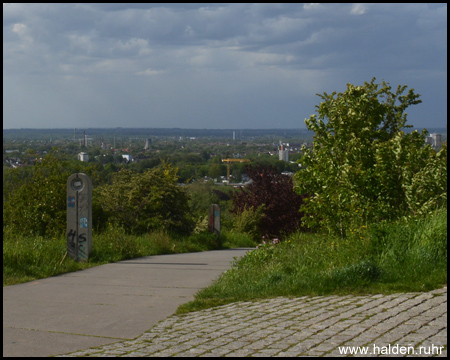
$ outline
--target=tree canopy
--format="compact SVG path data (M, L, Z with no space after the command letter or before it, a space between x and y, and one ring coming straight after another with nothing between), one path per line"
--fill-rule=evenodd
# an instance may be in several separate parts
M193 225L189 218L189 206L187 192L177 184L177 169L168 164L164 163L162 167L147 170L142 173L137 173L124 169L115 174L112 180L112 184L103 186L99 191L101 206L108 216L109 221L121 226L129 232L141 233L157 229L162 229L188 233L192 230Z
M313 146L310 150L303 148L304 155L301 160L302 168L295 176L296 190L299 194L307 193L312 195L301 208L306 214L304 221L310 226L324 227L333 232L345 237L348 232L372 222L395 219L401 216L415 214L422 205L427 204L427 208L446 205L446 170L447 166L446 145L438 155L429 145L425 145L426 129L420 133L416 131L406 133L402 130L408 127L406 109L421 102L418 95L411 88L405 96L406 86L398 86L394 93L388 83L376 84L374 79L369 83L365 82L363 86L348 84L345 92L319 95L323 101L316 107L318 113L305 120L307 128L315 132ZM415 191L428 182L432 182L435 186L427 186L428 191Z

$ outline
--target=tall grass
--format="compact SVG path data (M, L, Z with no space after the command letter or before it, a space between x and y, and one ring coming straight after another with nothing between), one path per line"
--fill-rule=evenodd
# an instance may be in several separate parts
M16 234L4 229L3 234L3 286L10 285L61 274L112 262L144 256L164 254L193 252L241 246L248 246L254 243L244 237L231 234L228 240L226 234L221 237L221 241L213 234L205 232L189 236L183 236L162 231L157 231L138 236L128 234L119 227L110 226L99 234L93 233L93 249L87 262L76 262L66 255L67 248L65 235L52 237L26 236Z
M297 233L279 245L266 244L248 253L211 286L199 292L193 302L184 305L177 309L179 313L236 301L281 296L292 296L338 294L389 293L400 291L426 291L438 287L447 282L447 210L439 210L420 220L407 220L374 225L368 228L355 229L349 238L343 239L322 234L313 234Z

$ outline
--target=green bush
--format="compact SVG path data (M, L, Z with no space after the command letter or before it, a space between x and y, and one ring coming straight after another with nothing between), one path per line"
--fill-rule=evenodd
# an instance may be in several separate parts
M425 145L426 130L419 133L415 131L405 134L401 129L408 128L405 111L408 106L420 103L419 96L411 89L406 95L402 95L407 86L399 86L394 93L384 81L380 87L374 80L359 87L348 83L346 92L319 95L323 100L317 108L319 116L313 115L305 121L308 129L315 131L313 149L303 149L304 154L301 160L302 168L296 175L296 190L298 194L312 194L301 208L305 213L304 220L308 226L327 229L331 233L344 237L349 235L351 229L358 229L369 224L384 221L392 221L401 217L425 214L430 210L440 206L446 207L447 195L447 165L446 145L437 156L431 145Z
M240 233L246 234L254 240L259 240L262 236L262 232L260 224L264 217L264 212L265 206L263 205L256 209L252 208L246 208L241 212L236 213L234 216L233 231Z
M116 261L125 259L129 259L143 255L136 241L136 237L126 233L124 229L119 226L109 224L109 226L102 232L95 236L95 245L100 245L94 247L92 254L89 256L93 259L112 259ZM101 249L101 253L99 253L99 249Z
M218 204L221 210L221 227L229 229L232 227L232 217L228 210L231 202L228 193L233 190L222 186L218 187L210 183L195 182L185 187L187 193L189 197L189 215L195 224L193 232L195 235L208 229L209 209L212 204Z
M437 153L431 152L428 160L424 167L414 173L405 169L408 172L403 175L407 180L404 185L405 194L409 208L412 214L417 215L423 215L428 213L432 210L440 208L447 208L447 141L442 146L441 150Z
M34 236L59 235L65 231L66 227L66 186L67 180L71 173L67 168L67 163L59 160L52 154L48 154L42 161L36 164L33 168L31 177L24 180L22 184L9 193L7 200L3 204L3 227L18 234L25 234Z
M189 215L188 198L185 190L177 184L177 169L165 163L163 167L145 170L142 174L123 169L114 175L111 185L105 185L99 190L101 206L107 215L110 222L122 227L129 233L140 234L154 230L160 230L174 231L182 233L190 233L195 225Z

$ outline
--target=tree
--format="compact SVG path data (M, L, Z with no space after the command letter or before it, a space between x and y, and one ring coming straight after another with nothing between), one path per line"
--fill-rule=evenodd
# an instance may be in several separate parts
M184 189L177 184L177 169L168 164L164 163L162 167L146 170L142 173L137 173L124 169L114 174L111 185L106 185L100 189L100 202L103 209L108 215L110 221L123 227L128 233L142 233L157 229L171 230L183 233L188 233L192 230L193 224L189 216L188 197Z
M267 166L258 165L254 166L246 166L245 169L248 175L253 182L249 185L232 194L233 208L231 212L237 215L246 213L251 210L257 213L263 207L262 211L263 215L262 219L259 223L260 234L268 236L276 237L293 232L303 227L301 221L302 215L299 210L305 196L296 194L293 189L293 182L291 177L279 174L274 166Z
M224 165L218 164L214 164L209 167L208 175L210 178L214 178L219 179L222 175L226 174L226 168Z
M32 174L30 178L26 178L21 185L13 189L3 205L3 226L13 232L31 235L59 235L66 230L66 188L67 180L71 173L68 167L68 163L60 160L54 156L54 153L49 153L42 161L36 164L32 169Z
M407 181L404 187L409 209L414 215L419 215L426 214L436 208L447 206L447 141L442 146L441 150L437 153L433 151L430 152L430 157L425 166L414 173L407 168L404 175Z
M308 129L315 132L313 148L309 150L303 147L302 168L295 176L296 190L299 194L308 193L313 195L306 200L302 208L305 213L304 222L310 226L326 227L331 232L346 236L348 232L372 222L394 219L409 213L413 196L408 199L406 190L414 176L426 167L433 152L430 146L423 146L427 131L406 133L401 130L412 126L406 125L407 117L405 111L408 106L421 103L413 89L403 96L406 86L398 86L396 91L392 92L390 86L384 82L380 85L376 84L374 79L369 83L365 82L363 86L348 84L345 92L319 95L323 101L316 107L319 116L313 115L305 121Z

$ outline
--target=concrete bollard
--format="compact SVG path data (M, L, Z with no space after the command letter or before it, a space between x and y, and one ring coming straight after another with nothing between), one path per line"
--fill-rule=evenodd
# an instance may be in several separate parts
M214 204L210 206L209 211L209 228L210 232L214 233L220 236L220 207L216 204Z
M83 173L75 173L68 178L67 185L67 252L75 261L86 261L92 249L92 183L89 177Z

